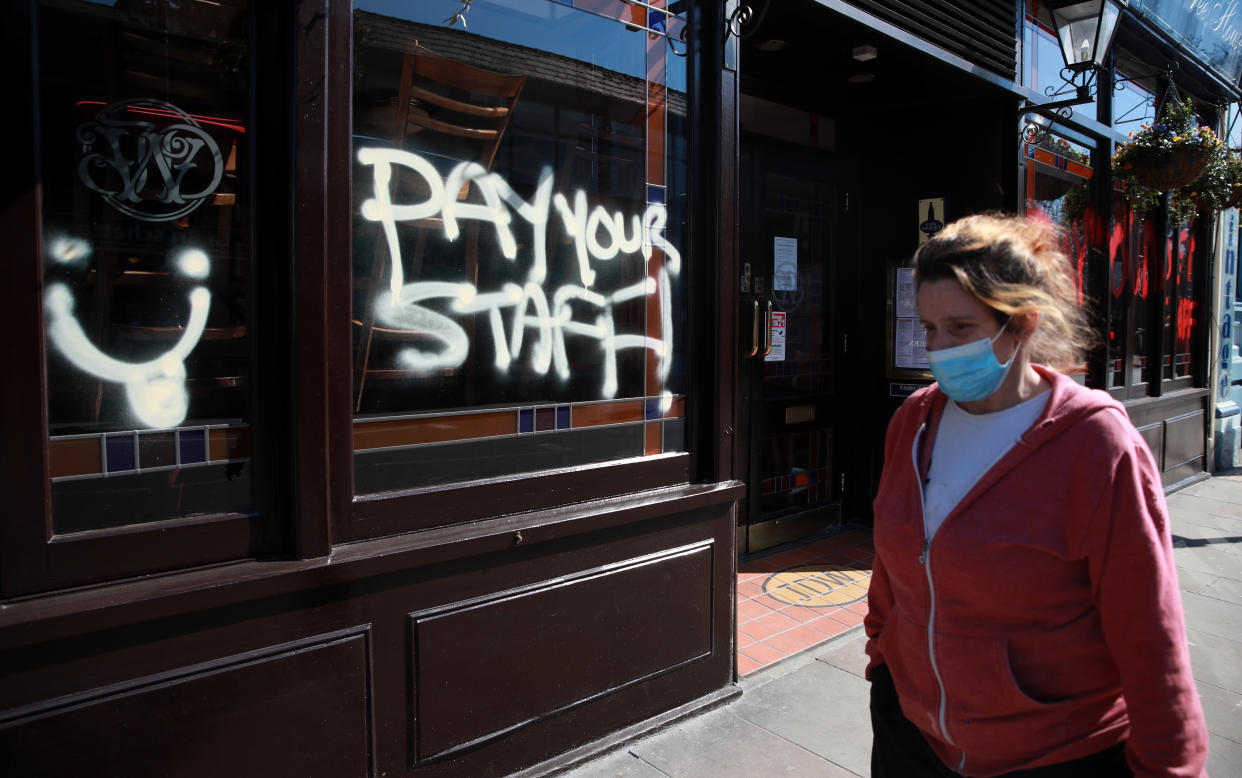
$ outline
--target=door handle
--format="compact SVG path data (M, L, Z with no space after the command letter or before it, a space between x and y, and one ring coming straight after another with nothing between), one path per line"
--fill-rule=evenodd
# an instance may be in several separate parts
M770 298L767 302L765 318L766 324L764 342L764 349L763 353L765 357L770 354L773 345L772 340L772 332L773 304Z
M759 350L759 332L760 326L759 322L760 316L760 308L758 300L752 300L753 305L752 322L752 347L747 357L752 357L756 356Z

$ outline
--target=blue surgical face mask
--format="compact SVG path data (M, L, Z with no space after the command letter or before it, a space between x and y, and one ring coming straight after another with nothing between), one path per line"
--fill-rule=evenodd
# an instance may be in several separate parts
M930 368L942 391L956 402L971 402L985 399L993 394L1003 382L1016 357L1018 346L1006 364L999 363L994 354L993 343L1006 330L1008 321L993 338L985 338L951 348L926 352Z

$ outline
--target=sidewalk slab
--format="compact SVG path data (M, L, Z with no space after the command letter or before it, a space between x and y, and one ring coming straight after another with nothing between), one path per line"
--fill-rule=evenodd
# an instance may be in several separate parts
M754 778L758 776L782 776L814 778L856 778L855 774L825 760L788 740L738 716L731 705L727 710L717 711L633 746L630 751L671 778Z
M737 702L730 705L729 710L738 716L861 776L869 776L872 737L869 713L869 684L858 676L824 662L815 661L755 689L748 689Z

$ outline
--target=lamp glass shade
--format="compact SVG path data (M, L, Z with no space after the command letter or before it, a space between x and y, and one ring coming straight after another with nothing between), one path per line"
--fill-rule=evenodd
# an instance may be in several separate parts
M1106 0L1088 0L1084 2L1046 2L1055 26L1066 66L1072 70L1080 71L1101 66L1111 44L1116 28L1120 10L1117 3Z

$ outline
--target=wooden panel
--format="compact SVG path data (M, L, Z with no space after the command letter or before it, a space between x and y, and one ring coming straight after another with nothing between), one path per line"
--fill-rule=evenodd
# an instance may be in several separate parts
M1163 436L1164 428L1163 423L1159 422L1151 425L1138 428L1138 431L1148 446L1152 453L1155 462L1163 468Z
M467 601L437 612L411 614L415 693L415 755L418 762L447 756L651 678L712 653L712 543L706 542L579 573L485 600Z
M94 690L46 704L0 714L0 746L6 774L26 777L107 775L218 778L222 776L361 776L370 773L370 744L367 634L361 627Z
M1169 419L1165 423L1165 445L1163 469L1168 470L1205 455L1205 415L1202 410Z

